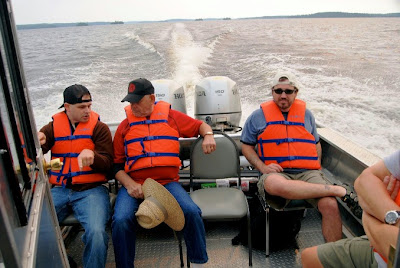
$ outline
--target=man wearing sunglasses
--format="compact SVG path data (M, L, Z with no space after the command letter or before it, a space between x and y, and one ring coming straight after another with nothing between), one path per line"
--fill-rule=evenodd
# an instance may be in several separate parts
M322 215L322 232L326 241L338 241L342 236L341 218L335 196L343 199L354 212L355 210L360 217L362 212L358 204L355 200L356 195L350 186L331 185L327 183L321 170L320 162L322 151L314 117L311 112L307 109L304 101L296 99L300 86L291 72L280 72L274 77L271 92L273 100L262 103L259 109L253 112L248 118L244 126L241 137L242 147L242 153L253 166L262 173L258 185L260 195L265 196L267 203L272 207L278 209L284 208L291 200L302 199L306 200L320 211ZM257 152L254 150L257 144Z

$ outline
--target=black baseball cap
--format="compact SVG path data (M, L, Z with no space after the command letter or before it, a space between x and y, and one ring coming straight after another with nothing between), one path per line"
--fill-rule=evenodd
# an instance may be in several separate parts
M127 101L128 102L133 103L137 103L146 95L154 94L154 88L150 81L144 78L140 78L130 82L128 88L128 93L125 97L121 102Z
M63 93L64 101L65 102L58 108L60 108L64 107L64 103L75 104L79 103L90 102L93 100L91 98L87 100L82 100L82 97L86 95L91 95L88 89L84 86L78 84L74 84L66 88Z

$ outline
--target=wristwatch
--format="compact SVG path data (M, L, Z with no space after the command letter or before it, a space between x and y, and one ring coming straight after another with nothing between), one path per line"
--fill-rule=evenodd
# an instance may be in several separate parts
M397 223L400 218L400 211L392 210L391 210L387 212L385 216L385 223L393 225Z
M204 136L209 135L214 135L214 133L210 131L208 133L207 131L204 135Z

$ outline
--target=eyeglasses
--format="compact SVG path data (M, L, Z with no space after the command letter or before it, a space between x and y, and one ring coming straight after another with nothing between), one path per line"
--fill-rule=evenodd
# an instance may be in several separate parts
M275 93L280 95L281 94L284 92L285 94L290 95L294 93L295 92L297 92L297 89L286 89L284 90L280 88L276 89L273 89L273 90Z

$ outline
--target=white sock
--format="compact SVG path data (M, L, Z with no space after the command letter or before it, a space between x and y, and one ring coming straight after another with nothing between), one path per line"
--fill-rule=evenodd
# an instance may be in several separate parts
M204 264L192 263L190 263L190 266L193 268L199 268L204 267Z

